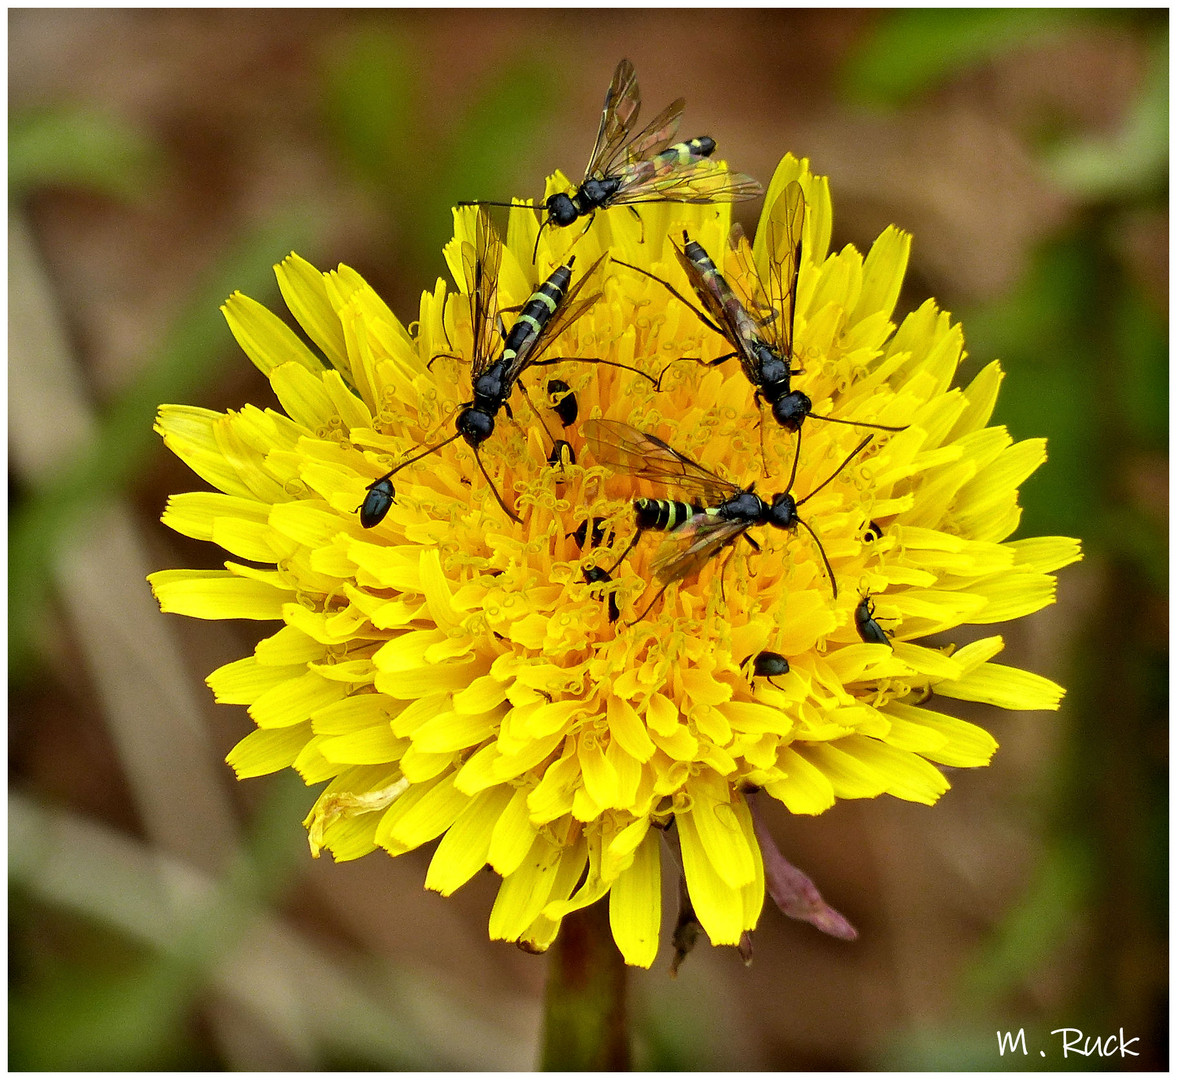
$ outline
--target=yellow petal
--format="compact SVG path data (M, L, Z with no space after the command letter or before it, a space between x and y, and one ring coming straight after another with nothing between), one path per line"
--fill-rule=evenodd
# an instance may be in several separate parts
M425 887L447 896L464 884L486 863L492 835L500 815L510 801L511 788L497 787L483 792L471 800L442 838L435 852L426 877Z
M743 902L740 890L729 885L711 862L697 829L694 812L676 815L676 822L680 831L683 867L689 894L698 919L714 945L737 945L743 932Z
M636 850L633 863L618 877L610 892L610 925L615 941L627 964L649 968L657 954L661 919L660 831L651 829Z
M329 361L335 364L346 365L347 361L345 343L338 316L329 300L323 275L304 259L292 253L274 268L281 293L288 308L311 339L323 352Z
M290 592L261 581L243 579L234 573L212 570L166 570L151 574L147 579L162 611L204 619L224 619L277 620L281 618L282 605L290 599Z

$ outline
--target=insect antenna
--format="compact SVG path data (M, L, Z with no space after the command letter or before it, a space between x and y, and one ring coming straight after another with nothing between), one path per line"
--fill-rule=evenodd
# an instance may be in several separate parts
M878 430L896 432L907 430L908 425L898 426L893 426L869 423L825 416L812 413L807 413L808 418L829 422L839 423L851 426L871 428Z
M795 506L799 506L810 499L837 477L846 467L873 439L874 435L868 435L858 445L825 481L803 498L795 501ZM836 599L838 594L836 578L823 546L815 531L804 520L797 516L796 521L807 529L817 546L831 583L833 598ZM795 478L797 460L795 456L793 473L790 478L789 491ZM798 433L798 454L800 442L800 428Z
M459 201L455 205L459 207L474 206L480 207L485 206L492 206L513 208L517 207L521 208L542 210L547 208L542 204L511 202L505 202L485 200L478 200L476 201Z
M534 265L538 257L538 247L543 230L549 222L549 219L545 218L541 223L537 235L536 241L533 250L533 257L532 261Z
M477 463L483 475L495 496L499 504L508 517L517 523L522 523L522 519L511 510L507 506L494 482L489 475L476 448L472 448Z
M796 444L794 460L788 484L785 490L791 491L795 479L798 466L802 432L802 428L798 427L796 434ZM761 425L762 440L761 444L762 452L762 463L763 461L763 421Z
M795 501L798 507L810 499L836 478L857 455L865 449L873 439L874 435L868 435L857 446L828 478L803 498Z
M803 520L798 517L797 520L798 524L804 526L813 539L820 553L832 586L832 596L835 600L838 595L837 581L823 546L815 531Z

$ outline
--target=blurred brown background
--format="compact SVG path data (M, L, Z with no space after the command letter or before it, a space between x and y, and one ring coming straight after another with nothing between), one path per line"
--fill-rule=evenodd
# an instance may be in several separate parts
M156 520L169 493L203 486L150 433L154 406L166 400L222 408L273 402L265 382L239 352L216 307L236 287L280 310L271 267L293 248L323 269L344 261L363 273L407 323L438 275L455 199L540 194L548 171L580 175L617 59L634 60L650 115L680 93L689 97L683 135L713 134L725 159L765 181L789 149L832 178L836 243L865 247L891 221L916 236L902 314L930 295L964 321L969 358L961 380L998 355L1008 374L996 417L1018 437L1049 436L1052 460L1023 488L1023 534L1082 536L1087 559L1061 573L1058 605L1008 628L1005 661L1043 673L1070 688L1059 714L968 712L1003 744L992 768L955 774L953 790L933 809L887 800L843 804L817 819L775 819L780 847L861 930L857 944L834 941L765 907L751 970L730 950L698 949L671 982L668 950L632 980L637 1065L652 1069L1166 1068L1168 1061L1168 600L1168 11L864 11L21 11L9 11L10 343L10 1065L22 1069L533 1068L546 963L485 936L497 878L481 876L448 901L422 891L428 852L338 865L309 860L301 819L314 798L291 774L236 784L222 757L251 727L244 709L213 706L203 676L247 652L267 628L161 617L142 578L153 568L219 566L217 550L167 533ZM1134 1059L1062 1059L1055 1028L1139 1038ZM994 1030L1019 1030L1047 1058L999 1057ZM751 227L759 204L739 208Z

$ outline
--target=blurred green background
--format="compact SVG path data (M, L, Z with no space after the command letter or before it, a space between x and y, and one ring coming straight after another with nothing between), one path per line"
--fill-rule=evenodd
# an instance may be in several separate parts
M1050 462L1023 488L1024 533L1081 536L1086 561L1061 572L1058 605L1007 628L1005 660L1059 680L1071 691L1057 715L959 710L994 731L1003 747L990 769L960 774L936 809L880 800L842 804L818 819L775 819L780 847L861 930L857 944L837 942L765 908L751 970L730 950L699 949L671 982L668 950L631 980L638 1066L654 1069L1166 1068L1168 1063L1168 364L1168 11L1139 11L96 11L9 11L10 1062L15 1069L533 1068L546 961L485 938L495 881L481 876L448 901L422 891L427 854L312 863L300 822L313 797L291 774L236 784L222 757L251 727L243 709L213 706L203 676L250 651L262 628L161 617L142 578L154 568L219 566L216 550L168 533L157 522L168 493L202 487L150 431L160 401L226 408L274 400L216 310L234 288L279 308L271 266L293 248L324 269L345 261L365 275L407 323L439 274L455 199L540 194L548 171L581 171L617 59L633 59L650 113L685 92L684 136L712 134L733 165L766 181L790 149L832 178L836 244L868 244L891 221L915 233L902 313L931 295L964 322L969 357L962 381L996 355L1008 373L996 416L1018 437L1049 436ZM1139 1038L1134 1059L1062 1059L1054 1028ZM1047 1057L998 1056L994 1031L1021 1029ZM760 205L739 208L750 227Z

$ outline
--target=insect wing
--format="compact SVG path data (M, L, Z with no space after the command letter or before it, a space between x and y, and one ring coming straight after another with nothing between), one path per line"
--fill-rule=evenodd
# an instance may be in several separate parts
M703 567L716 553L750 527L749 521L733 520L705 514L696 514L672 533L659 550L651 564L651 571L662 583L684 579Z
M625 156L624 165L629 166L655 156L671 144L678 132L685 105L685 98L679 98L669 105L625 146Z
M499 315L497 297L497 285L503 245L485 209L480 207L476 223L476 250L467 243L463 247L463 260L472 316L473 352L471 367L472 380L477 379L485 370L499 340Z
M634 68L630 61L624 59L618 64L606 96L601 121L596 140L585 174L585 178L603 175L602 168L614 160L636 121L640 108L640 96Z
M776 343L782 356L791 360L793 353L793 334L797 284L802 255L803 232L806 209L804 194L800 184L795 180L785 187L769 215L767 249L772 307L778 312Z
M778 313L756 265L751 247L740 224L735 222L731 227L725 266L729 282L734 282L731 288L739 294L741 302L753 323L762 331L761 336L771 345L776 343L769 338Z
M757 197L763 190L759 182L747 175L728 171L709 159L692 157L685 161L673 160L658 164L648 161L635 162L626 166L620 174L621 185L609 205L667 201L690 203L733 202Z
M581 427L599 463L634 476L670 486L685 494L697 496L704 504L715 505L742 490L699 465L655 436L647 434L619 421L595 419L586 422Z

